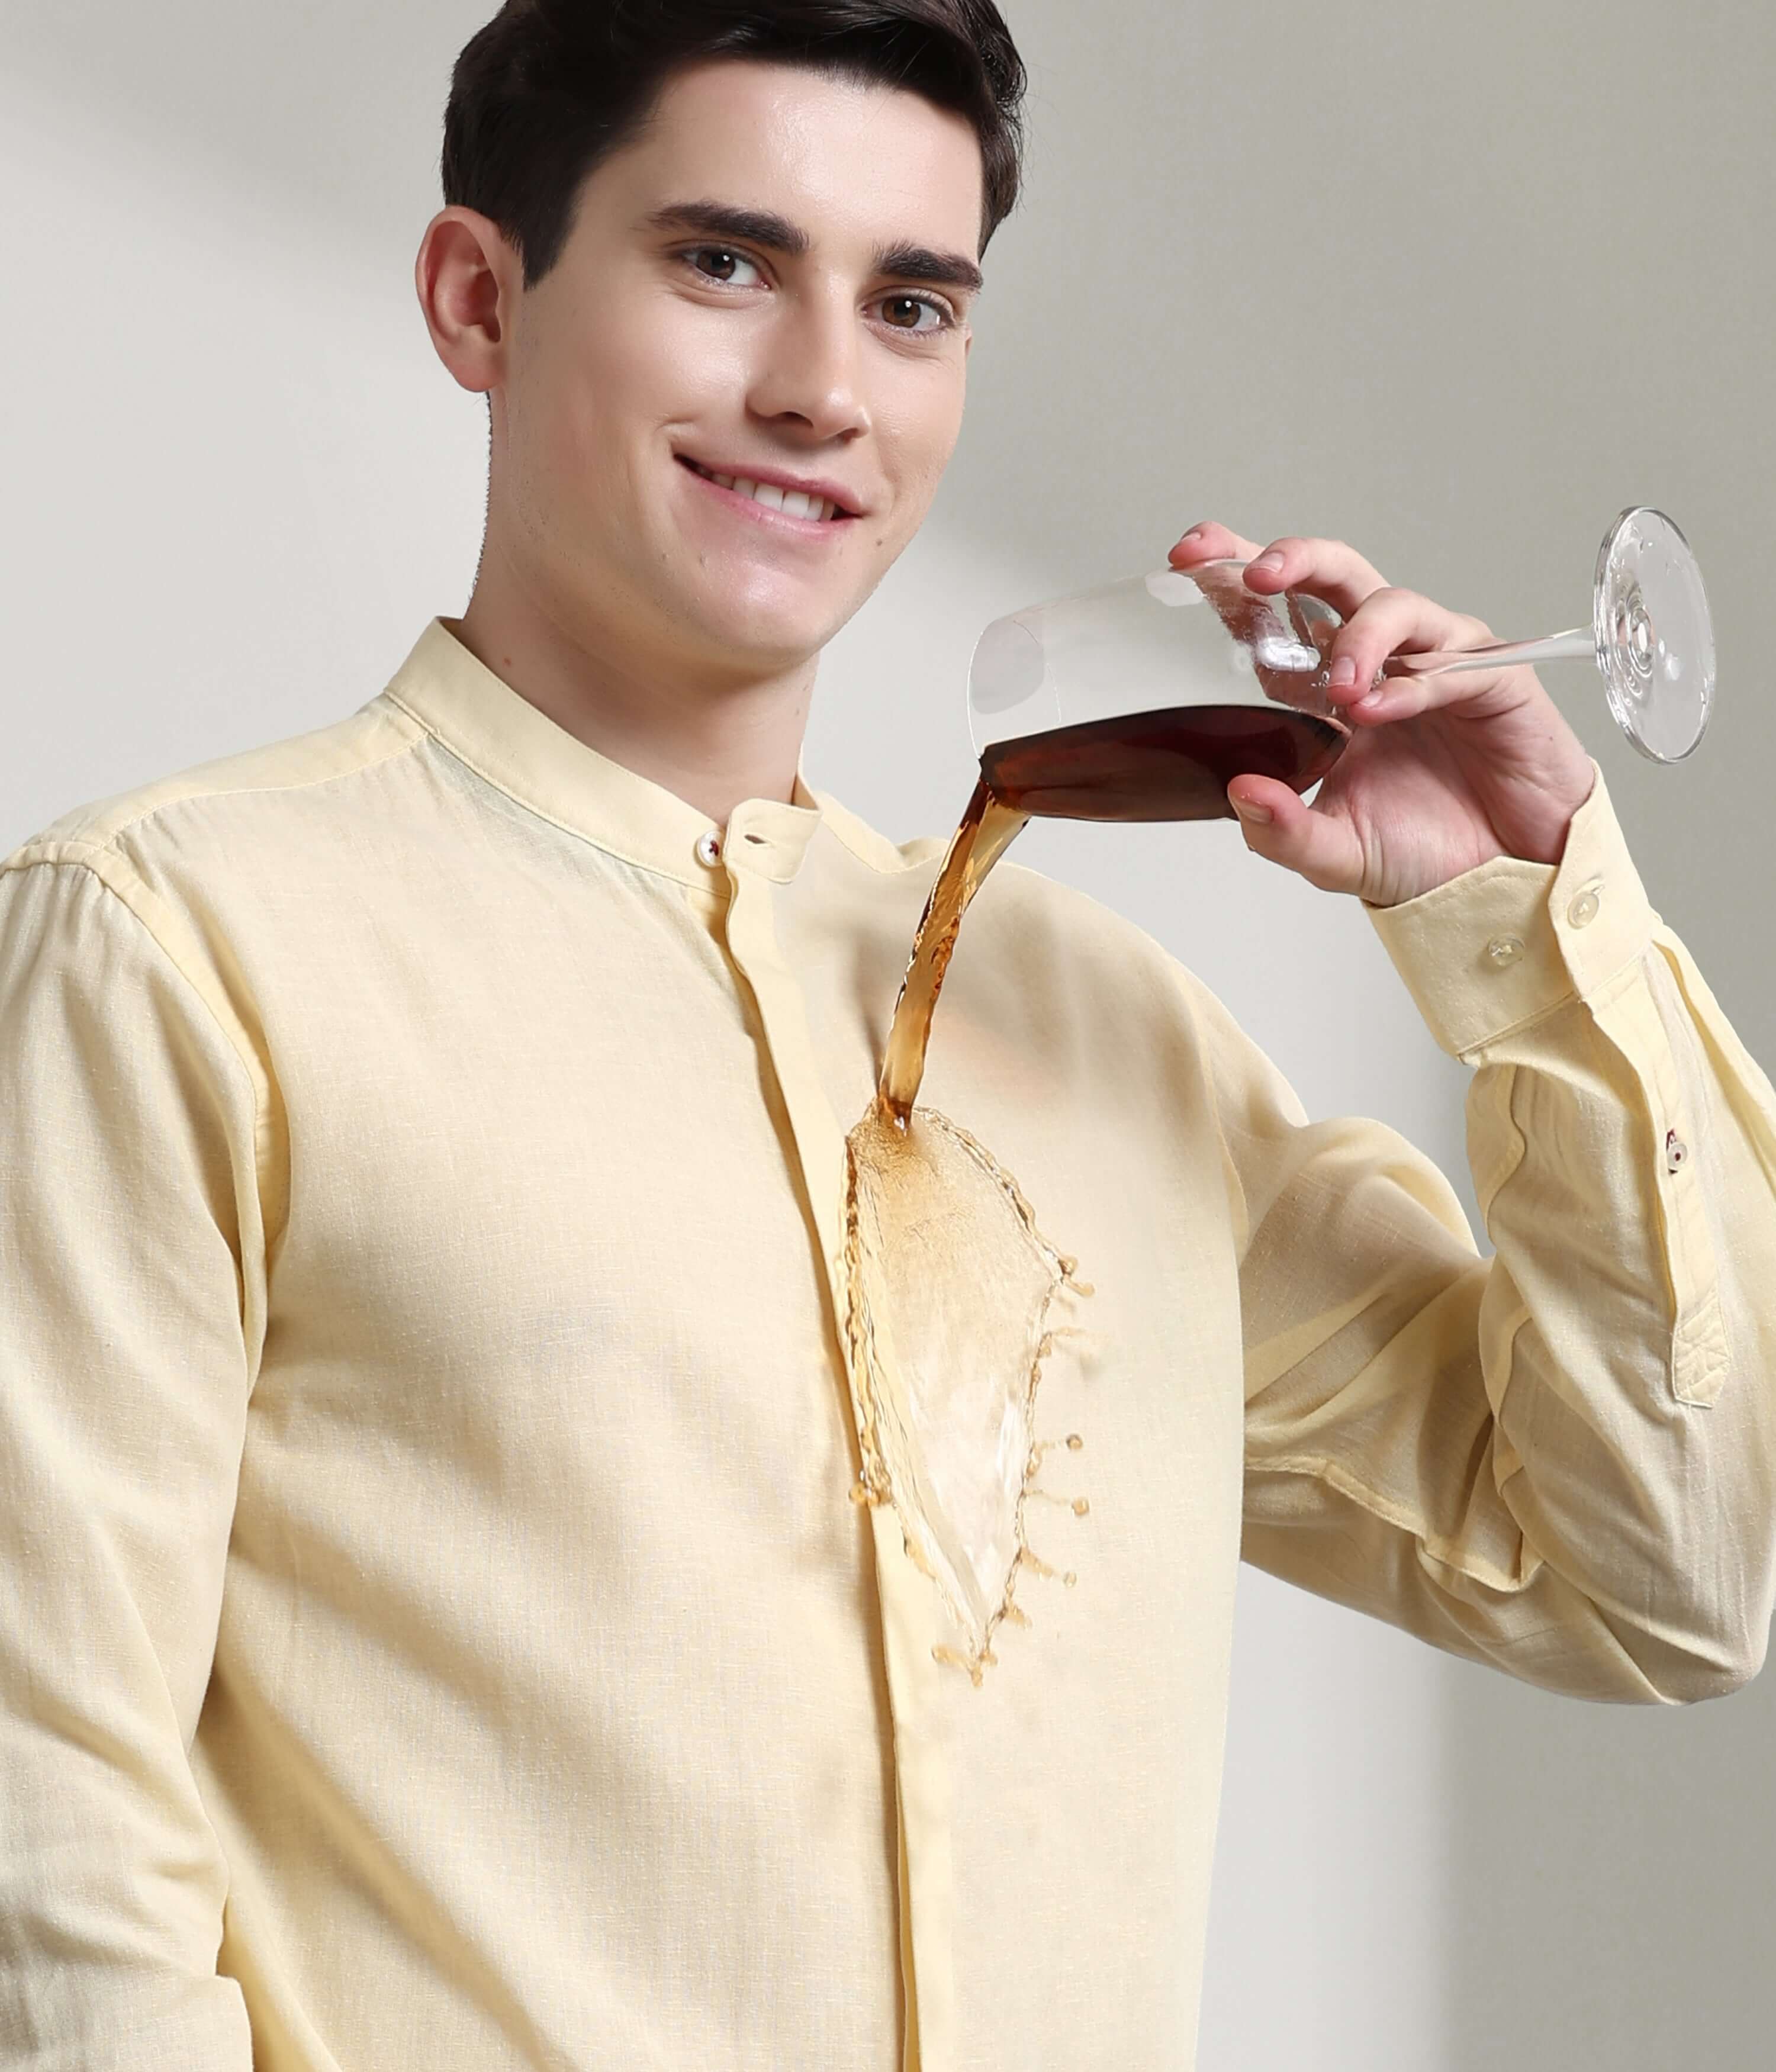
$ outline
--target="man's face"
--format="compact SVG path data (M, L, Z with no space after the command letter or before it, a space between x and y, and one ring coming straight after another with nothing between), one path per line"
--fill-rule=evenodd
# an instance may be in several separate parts
M557 265L519 299L496 413L495 527L545 610L578 639L617 639L630 654L743 677L793 666L818 652L867 598L922 522L956 439L963 409L970 288L940 278L954 260L972 269L981 221L983 177L978 139L967 122L911 93L767 63L724 60L699 64L671 80L644 134L594 170ZM796 517L745 494L743 483L775 477L822 483L853 516ZM771 224L682 213L701 208L779 219ZM776 240L786 228L806 249L786 251Z

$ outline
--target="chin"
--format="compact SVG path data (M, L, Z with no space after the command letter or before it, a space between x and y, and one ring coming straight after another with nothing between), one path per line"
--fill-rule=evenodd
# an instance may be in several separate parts
M817 634L756 628L713 626L708 629L709 644L718 652L723 661L751 674L786 674L814 660L831 636L828 631Z
M842 625L850 612L830 602L815 610L805 598L796 609L786 608L783 602L705 596L685 615L697 626L707 642L725 651L730 658L765 668L790 668L816 656Z

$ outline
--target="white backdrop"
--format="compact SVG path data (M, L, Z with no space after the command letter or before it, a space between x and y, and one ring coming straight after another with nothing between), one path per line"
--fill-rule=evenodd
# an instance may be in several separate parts
M1775 459L1765 388L1774 323L1770 27L1764 14L1630 0L1373 6L1362 20L1301 0L1238 10L1162 0L1008 0L1034 80L1030 196L989 251L964 439L930 525L827 656L808 754L811 775L897 836L948 826L971 779L961 686L978 626L1009 606L1156 563L1184 525L1214 514L1250 532L1342 531L1392 574L1524 633L1581 619L1597 536L1630 500L1671 508L1701 551L1721 619L1723 709L1693 765L1655 772L1615 738L1582 668L1550 681L1605 767L1655 902L1685 934L1755 1052L1776 1054L1776 1008L1762 906L1773 853L1760 772L1775 746L1752 615L1766 606ZM493 0L10 0L0 89L0 167L8 223L0 432L0 849L69 806L212 754L339 717L379 689L430 615L465 602L479 531L486 421L434 362L408 285L413 247L434 204L438 125L450 60ZM1513 2072L1760 2065L1776 2026L1774 1683L1679 1714L1555 1701L1249 1572L1244 1577L1203 2026L1202 2072ZM1018 852L1136 918L1215 985L1320 1114L1362 1109L1400 1127L1462 1180L1462 1071L1435 1052L1355 906L1317 894L1248 857L1233 828L1113 829L1034 828Z

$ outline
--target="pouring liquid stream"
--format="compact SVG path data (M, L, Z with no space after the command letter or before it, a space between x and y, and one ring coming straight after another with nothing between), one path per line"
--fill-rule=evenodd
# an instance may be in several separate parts
M997 863L1033 816L1133 821L1232 817L1225 789L1234 775L1264 773L1305 791L1332 766L1347 736L1337 724L1280 706L1209 705L1128 714L992 744L923 912L894 1015L875 1096L846 1140L845 1338L862 1465L853 1500L894 1509L909 1559L934 1585L952 1630L931 1653L980 1685L999 1625L1033 1622L1015 1596L1022 1576L1076 1583L1075 1568L1038 1554L1026 1534L1026 1512L1039 1499L1062 1507L1059 1530L1090 1515L1087 1496L1040 1481L1048 1454L1069 1462L1086 1444L1079 1431L1037 1437L1038 1392L1057 1342L1080 1334L1078 1303L1092 1293L1072 1259L1044 1236L1016 1178L960 1124L919 1102L936 1006L968 906Z
M1329 771L1349 736L1338 723L1283 705L1178 706L1095 721L993 743L980 756L981 776L952 841L918 930L886 1045L877 1098L886 1116L900 1127L907 1124L923 1077L933 1015L966 910L993 866L1032 816L1126 822L1234 818L1226 788L1235 775L1263 774L1303 791Z

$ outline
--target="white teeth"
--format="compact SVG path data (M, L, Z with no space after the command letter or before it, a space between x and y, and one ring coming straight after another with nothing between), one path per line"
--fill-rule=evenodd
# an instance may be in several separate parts
M784 491L773 484L755 483L749 479L729 476L700 467L697 471L722 487L797 518L831 520L838 508L834 502L797 491Z

